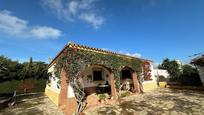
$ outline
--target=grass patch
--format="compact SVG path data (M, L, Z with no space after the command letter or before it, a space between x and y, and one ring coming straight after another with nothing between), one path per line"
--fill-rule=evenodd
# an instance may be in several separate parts
M11 93L15 90L16 90L17 87L20 83L20 81L16 80L12 80L10 81L1 82L0 85L0 93Z
M17 93L23 93L22 91L18 91L19 84L20 85L22 85L22 80L12 80L10 81L1 82L0 85L0 93L13 93L16 89L17 91ZM34 87L33 88L30 92L44 92L46 85L46 79L26 79L25 81L29 83L34 83ZM28 86L33 84L27 84Z

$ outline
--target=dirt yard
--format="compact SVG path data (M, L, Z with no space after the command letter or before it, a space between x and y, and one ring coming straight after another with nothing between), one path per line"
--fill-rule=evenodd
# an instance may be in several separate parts
M48 97L44 96L40 95L42 96L33 96L28 98L27 96L25 99L23 99L19 102L13 107L7 108L0 108L0 115L64 115L62 111L53 103L52 103Z
M121 104L113 105L107 105L102 107L98 107L92 108L84 112L88 115L153 115L200 115L204 115L204 91L183 90L175 90L166 88L162 88L151 92L146 93L142 95L136 96L127 97L123 99Z
M86 115L152 115L150 114L159 115L204 115L204 91L186 90L173 90L166 88L161 88L151 92L145 93L142 95L132 96L123 98L121 104L113 105L108 105L101 107L95 107L85 111ZM22 101L13 107L11 108L3 108L5 109L0 108L0 115L63 115L63 112L45 96L36 96L34 97L33 97L22 99Z

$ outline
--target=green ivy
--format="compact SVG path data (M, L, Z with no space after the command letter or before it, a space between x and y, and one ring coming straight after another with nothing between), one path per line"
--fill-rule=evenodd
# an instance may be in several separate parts
M103 66L107 68L114 73L116 83L115 81L117 92L119 92L120 86L120 77L121 69L126 66L130 67L135 71L136 71L139 77L139 81L141 77L140 77L142 70L142 61L139 59L130 57L120 56L118 54L108 53L102 54L104 53L99 53L91 51L83 50L75 48L72 48L68 47L68 48L64 50L64 51L57 60L56 62L55 69L55 75L56 77L60 77L60 72L62 68L64 68L69 77L69 82L70 84L73 88L75 94L76 100L77 98L78 108L77 113L79 113L86 107L83 107L86 99L85 98L85 94L83 89L79 83L79 79L78 79L81 74L85 69L85 68L90 66L93 65L99 65Z
M107 53L106 54L93 52L93 51L80 50L76 48L67 48L61 56L57 61L55 68L56 68L55 75L59 77L59 72L62 67L64 67L70 77L79 77L76 75L79 75L87 66L94 65L101 65L106 67L112 70L113 72L115 77L116 83L116 89L118 89L120 85L120 75L121 71L120 71L123 67L128 66L138 73L138 76L142 71L141 65L142 61L139 59L135 58L131 58L123 56L118 56L117 54Z

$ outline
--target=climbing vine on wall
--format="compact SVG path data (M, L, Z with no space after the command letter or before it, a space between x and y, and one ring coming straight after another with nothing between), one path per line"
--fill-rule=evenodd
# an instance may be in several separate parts
M104 66L108 68L114 73L115 79L115 83L117 91L119 90L120 84L120 70L125 66L133 67L131 68L139 74L137 75L141 75L140 73L142 72L142 68L141 64L142 62L140 59L127 57L123 56L118 56L118 54L108 53L98 53L93 51L80 49L77 47L72 46L74 47L69 47L66 49L65 49L63 53L57 60L55 68L55 75L59 77L60 77L60 72L63 67L69 77L68 81L73 88L77 102L78 106L77 113L78 113L82 112L85 107L86 100L85 97L84 89L81 86L79 81L79 77L85 69L85 68L90 66L91 65L100 65Z

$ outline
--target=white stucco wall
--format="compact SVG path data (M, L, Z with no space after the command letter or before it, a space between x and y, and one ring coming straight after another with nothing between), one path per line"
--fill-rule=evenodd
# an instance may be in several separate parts
M57 87L57 83L59 79L56 77L55 78L54 69L54 65L52 65L49 69L48 67L48 72L52 73L52 77L51 75L49 79L50 79L50 88L54 91L58 93L60 92L60 88Z
M75 97L73 89L69 84L68 87L68 93L67 97L70 98Z
M169 76L169 72L168 74L167 70L158 69L154 69L154 76L165 76L163 77L168 78Z
M151 77L154 82L156 79L154 73L154 71L153 62L150 62Z
M60 93L60 88L57 87L57 84L59 83L57 83L59 79L56 77L55 78L54 70L54 66L56 65L51 66L48 70L48 72L52 73L52 76L50 78L50 86L49 87L54 91L58 93ZM73 89L70 85L66 86L68 87L67 89L68 91L68 95L66 96L70 98L75 97Z

